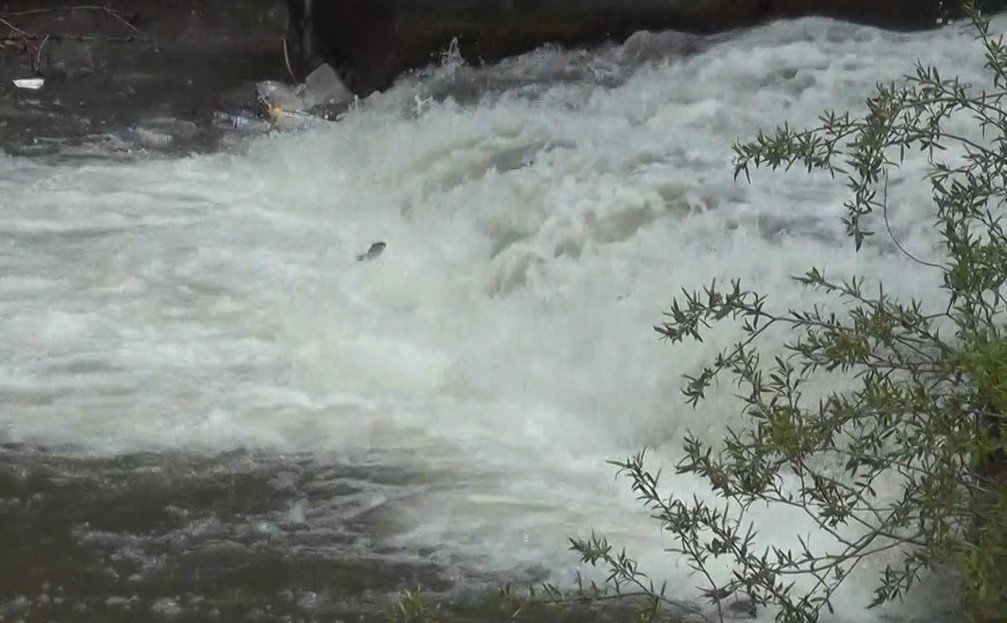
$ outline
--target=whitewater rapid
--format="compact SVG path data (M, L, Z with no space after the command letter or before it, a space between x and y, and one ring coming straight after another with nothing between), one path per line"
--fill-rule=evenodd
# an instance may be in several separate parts
M858 109L876 82L898 79L920 58L980 83L983 58L965 25L919 34L897 34L820 19L806 19L705 39L672 34L636 36L626 44L584 52L545 49L489 67L470 67L453 58L362 101L339 120L272 134L211 155L58 162L0 157L0 443L35 443L55 451L105 456L143 451L212 453L244 448L366 465L402 467L425 477L393 499L377 486L364 504L386 509L376 546L415 552L439 563L507 574L538 569L565 583L576 568L564 538L596 529L637 552L655 575L670 578L691 596L685 566L660 553L660 536L607 464L649 445L655 466L672 464L687 429L714 442L737 413L730 387L722 386L694 411L682 401L680 380L735 337L730 330L714 330L704 344L667 345L651 328L681 289L738 277L782 308L810 301L789 278L812 265L884 279L889 293L932 300L937 275L905 260L880 238L857 255L841 230L843 184L823 176L758 172L751 183L733 180L731 145L782 122L809 126L823 109ZM904 246L926 258L938 243L918 161L890 183L893 225ZM843 595L842 620L865 620L871 576ZM790 542L805 525L774 521L771 514L762 534ZM327 521L325 505L300 505L290 511L308 524ZM388 243L380 259L355 261L375 240ZM679 495L703 490L696 482L671 480Z

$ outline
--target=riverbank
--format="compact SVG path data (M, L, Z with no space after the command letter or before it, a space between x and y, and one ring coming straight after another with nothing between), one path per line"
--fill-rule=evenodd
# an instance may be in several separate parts
M0 4L0 15L7 23L0 30L7 35L0 53L0 146L9 153L39 155L90 142L106 143L110 134L146 120L181 120L177 149L210 150L221 136L212 123L215 113L238 114L254 107L256 81L286 78L281 39L288 20L283 0L221 0L162 3L122 0L115 3L115 12L92 6L79 10L51 0L21 0ZM38 90L16 88L13 79L43 77L44 85Z

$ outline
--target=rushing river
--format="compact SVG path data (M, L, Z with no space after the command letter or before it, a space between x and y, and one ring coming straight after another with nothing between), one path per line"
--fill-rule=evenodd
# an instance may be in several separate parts
M731 143L781 122L808 126L824 108L858 109L877 81L897 79L919 58L978 83L983 57L965 25L922 34L898 34L811 18L713 38L640 34L624 45L585 52L542 50L491 67L473 68L451 59L360 103L339 120L264 135L238 134L216 153L191 156L150 152L46 158L0 156L0 621L325 621L375 618L397 591L419 584L441 596L504 581L569 583L577 568L565 537L596 529L632 551L682 599L695 596L685 565L660 552L661 537L607 463L650 445L654 467L673 463L686 429L716 441L737 411L730 387L722 386L694 412L682 400L680 379L734 337L729 329L716 332L703 344L667 345L651 329L680 289L739 276L783 307L808 301L788 277L815 263L838 273L882 277L893 294L933 297L936 274L906 261L880 238L857 255L840 227L844 185L819 175L758 173L751 184L733 179ZM926 257L937 242L919 162L891 181L892 225L906 247ZM867 568L840 598L836 621L876 621L881 614L864 610L877 569ZM764 512L761 536L789 545L808 524ZM902 619L941 609L917 594L888 614ZM699 482L670 478L668 488L684 496L703 491ZM355 257L379 239L388 245L381 257L361 263Z

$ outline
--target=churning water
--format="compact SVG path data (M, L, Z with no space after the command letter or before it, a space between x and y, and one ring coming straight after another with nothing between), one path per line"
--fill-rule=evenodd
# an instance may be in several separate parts
M329 620L343 612L374 612L391 593L419 582L440 592L502 579L570 581L576 562L566 550L566 535L597 529L639 555L655 576L669 578L681 597L693 596L685 565L660 552L661 537L605 463L649 445L654 466L673 463L686 429L715 442L737 410L727 386L693 411L681 400L680 379L734 337L729 329L715 330L705 344L664 345L651 328L679 290L738 276L782 307L808 302L789 277L812 265L884 279L893 294L932 297L937 275L907 261L880 240L856 255L841 229L843 184L818 175L758 173L750 184L732 179L731 144L781 122L808 126L824 108L858 109L877 81L897 79L919 58L979 83L983 57L964 25L920 34L898 34L811 18L714 38L639 34L623 46L580 52L545 49L491 67L473 68L451 59L362 102L338 121L257 137L208 156L55 162L2 156L0 168L0 409L2 557L0 618L81 620L208 619ZM890 181L893 226L905 246L924 257L936 249L920 162ZM874 575L870 569L842 598L836 620L878 620L863 610ZM788 544L808 525L767 514L761 535ZM698 482L671 479L667 487L685 496L703 490ZM355 261L375 240L388 243L380 258Z

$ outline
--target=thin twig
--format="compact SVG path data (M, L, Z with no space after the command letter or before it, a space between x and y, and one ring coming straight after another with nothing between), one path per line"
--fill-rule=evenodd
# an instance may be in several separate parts
M289 76L294 82L297 82L297 78L291 63L289 53L289 42L288 37L285 33L282 39L282 46L286 68Z
M37 72L41 64L41 54L43 49L50 38L50 35L46 35L43 39L41 44L38 47L36 51L35 58L34 70Z
M4 17L0 16L0 23L8 27L12 32L16 33L20 36L26 38L33 38L33 36L28 33L7 20Z
M910 259L922 265L942 270L944 267L934 263L921 260L905 249L893 232L890 222L888 212L888 175L886 171L885 176L884 195L882 205L884 222L888 233L891 239L900 251Z
M47 34L45 35L24 35L23 38L30 41L48 40L57 41L103 42L114 43L127 43L135 41L136 37L131 36L113 37L86 35L73 35Z
M49 8L30 9L22 11L5 13L6 17L21 17L34 15L58 13L63 12L99 12L108 14L125 25L131 30L140 35L141 31L118 12L108 7L91 5L82 5L80 6L65 6Z
M26 41L38 41L42 40L63 41L98 42L125 43L136 41L136 37L132 36L111 37L107 36L87 35L59 34L48 34L42 35L30 34L18 35Z

